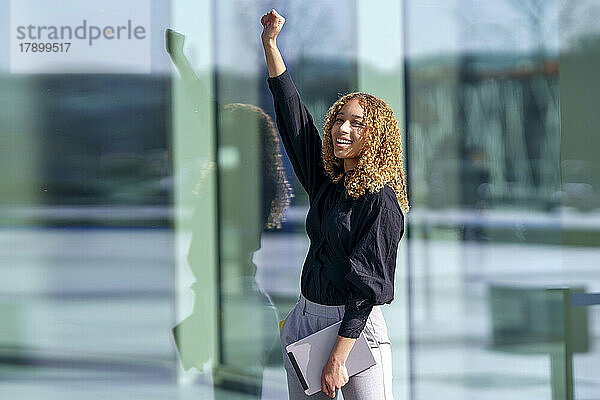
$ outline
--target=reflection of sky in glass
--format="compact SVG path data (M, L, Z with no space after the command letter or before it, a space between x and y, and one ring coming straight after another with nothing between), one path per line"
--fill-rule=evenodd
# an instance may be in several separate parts
M217 8L218 23L216 29L219 45L216 62L218 68L248 73L256 73L264 68L264 56L260 39L262 28L259 18L273 7L287 20L278 38L278 45L285 60L291 62L301 56L311 58L331 58L338 57L349 58L352 47L349 41L355 38L355 2L350 0L335 2L331 1L311 2L290 2L261 0L256 2L235 1L218 3ZM347 35L340 35L339 31L349 30Z
M584 0L570 1L562 0L560 3L560 20L559 27L560 43L561 49L571 47L583 38L587 37L600 35L600 24L597 23L600 19L600 9L598 0Z
M260 49L260 16L274 6L287 20L279 42L286 58L292 60L300 54L318 57L353 57L351 40L356 40L357 20L361 21L360 11L369 18L364 24L377 23L376 12L397 12L393 9L361 0L349 1L292 2L260 0L256 2L234 1L218 2L218 33L220 46L238 44L236 52L222 51L219 66L253 72L262 67L263 55ZM408 33L409 46L406 53L413 56L441 53L452 54L462 50L531 51L537 42L532 33L532 21L527 16L526 5L535 1L504 0L491 2L482 2L474 0L427 0L408 4L405 11L408 24L412 28ZM152 0L152 63L154 72L168 72L170 67L162 58L163 54L162 38L166 25L185 33L191 39L185 45L192 64L197 68L202 68L210 62L212 39L205 35L214 35L214 24L210 0L196 1L172 1L170 19L167 3ZM567 2L543 1L542 13L538 15L545 49L554 54L558 48L559 36L562 45L572 45L577 38L599 32L597 1L580 0ZM0 42L0 70L8 71L9 61L10 1L0 4L0 31L5 39ZM370 43L381 52L386 52L386 39ZM349 35L334 35L332 33L347 30ZM390 34L396 34L397 29L390 28ZM561 23L557 24L559 11ZM328 39L337 36L337 41ZM248 46L238 46L244 42Z
M531 52L540 44L548 51L555 52L558 45L557 25L558 21L557 3L553 1L533 1L503 0L494 2L470 0L429 0L431 1L410 2L406 11L407 23L409 27L408 38L409 45L407 50L410 56L419 56L435 54L452 54L463 51L491 51ZM539 13L534 12L529 4L540 3ZM535 30L539 23L539 32L536 37Z

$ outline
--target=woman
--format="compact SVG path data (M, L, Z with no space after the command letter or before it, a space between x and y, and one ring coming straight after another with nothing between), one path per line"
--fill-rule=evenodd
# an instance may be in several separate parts
M385 102L371 95L359 92L347 94L334 103L327 113L322 140L290 77L276 44L276 39L286 20L273 9L260 18L264 29L261 36L269 74L267 81L272 93L280 136L298 179L308 194L310 205L305 227L310 240L310 248L303 266L301 278L301 293L297 303L287 316L281 328L281 339L290 399L336 397L338 388L342 390L345 400L392 399L391 346L380 305L392 302L394 295L394 277L398 244L404 232L404 214L409 210L402 160L400 131L392 110ZM285 352L286 345L341 320L338 339L322 372L321 387L322 391L312 396L305 395ZM370 368L349 378L345 363L353 344L363 331L378 363Z

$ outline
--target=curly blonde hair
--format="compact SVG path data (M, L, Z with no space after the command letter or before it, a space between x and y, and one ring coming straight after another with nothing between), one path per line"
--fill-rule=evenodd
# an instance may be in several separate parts
M401 136L398 122L390 106L382 100L372 95L362 92L354 92L345 95L338 99L329 109L326 115L324 126L324 135L321 155L327 175L336 184L346 176L344 183L346 197L350 196L355 199L364 194L368 191L374 193L382 189L385 184L389 184L394 191L400 207L405 215L410 209L408 201L406 182L403 163ZM363 134L367 135L364 147L354 171L347 174L344 173L343 159L335 157L331 135L331 130L337 114L345 104L354 99L358 100L364 111L363 120L366 126Z

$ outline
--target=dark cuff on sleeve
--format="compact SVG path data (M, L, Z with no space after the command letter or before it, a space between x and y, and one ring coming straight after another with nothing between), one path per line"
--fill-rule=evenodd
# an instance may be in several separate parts
M346 307L342 321L342 322L338 331L338 335L343 337L350 338L358 338L363 330L365 326L373 306L369 306L358 310L349 309L347 305Z
M289 74L288 69L276 77L268 77L267 80L270 89L276 101L277 100L284 101L293 96L296 95L297 91L295 86Z

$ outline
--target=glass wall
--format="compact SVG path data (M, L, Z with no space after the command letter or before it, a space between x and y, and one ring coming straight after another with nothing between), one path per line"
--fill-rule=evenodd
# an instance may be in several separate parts
M38 398L125 397L124 383L132 381L131 392L147 392L142 382L155 381L163 385L175 381L177 360L169 335L174 319L174 257L171 202L173 184L170 157L171 107L171 81L161 33L170 21L168 3L146 1L120 4L113 1L86 2L4 1L0 3L0 165L0 398Z
M260 34L260 17L273 7L287 19L277 43L290 73L320 132L327 109L341 94L365 90L387 101L401 124L411 207L398 253L395 298L383 311L392 344L394 398L415 400L439 397L450 399L591 399L598 393L600 260L600 166L596 152L600 72L600 1L517 0L380 1L152 0L90 2L7 0L0 3L0 165L0 398L64 399L85 397L128 399L285 399L287 394L278 326L299 298L301 268L309 246L305 228L308 198L295 176L278 135Z
M448 399L485 398L511 399L540 398L555 399L588 398L598 391L600 382L591 372L599 367L597 349L598 325L593 322L599 313L589 293L598 292L600 277L598 270L597 180L594 170L598 160L591 148L596 114L589 105L595 103L595 91L584 88L596 86L600 77L594 67L600 43L590 21L600 10L598 2L513 1L483 2L460 0L449 2L406 2L407 98L411 197L414 207L411 213L410 263L411 281L411 399L431 398L443 391Z

